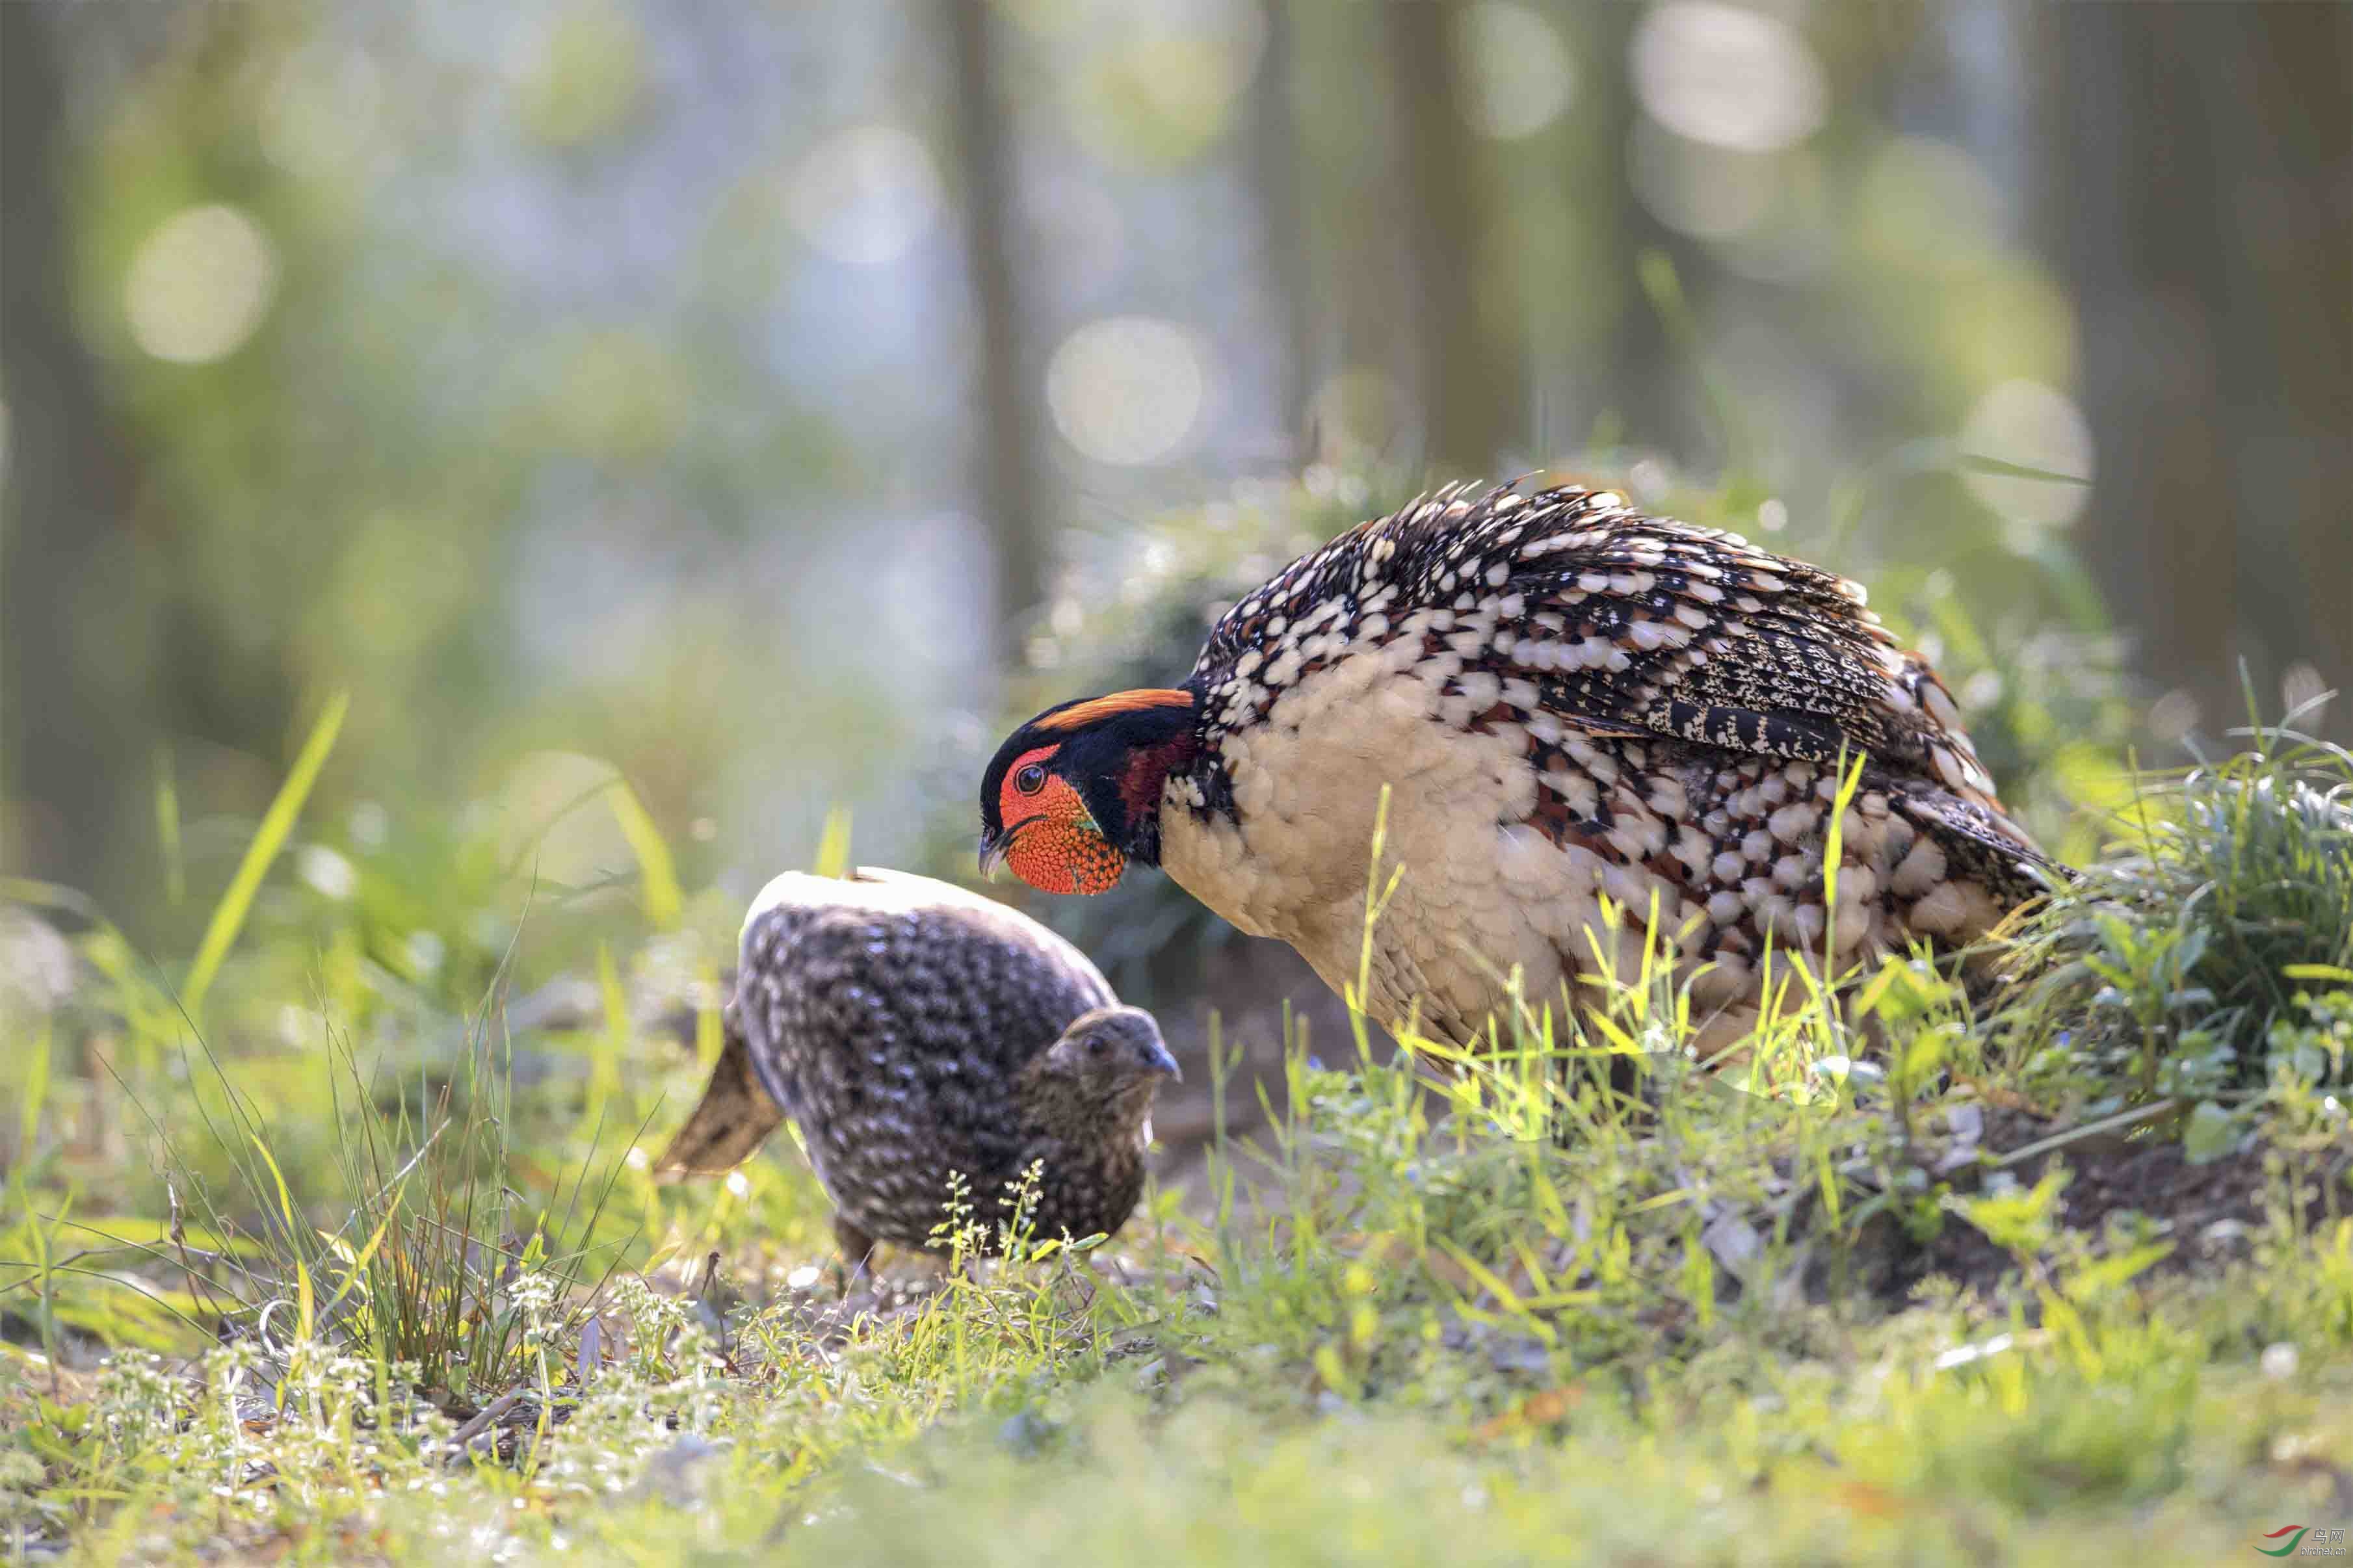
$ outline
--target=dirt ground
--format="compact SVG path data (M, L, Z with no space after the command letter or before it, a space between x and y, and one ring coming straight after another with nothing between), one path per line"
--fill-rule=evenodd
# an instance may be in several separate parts
M2056 1163L2071 1172L2053 1218L2065 1230L2095 1237L2137 1214L2150 1223L2157 1239L2171 1243L2173 1250L2156 1268L2165 1273L2206 1269L2248 1257L2265 1222L2265 1197L2274 1177L2265 1170L2270 1146L2256 1139L2204 1165L2191 1163L2173 1129L2147 1124L2121 1132L2086 1137L2000 1168L2031 1188ZM1892 1294L1903 1294L1933 1274L1988 1294L2016 1265L2009 1255L1959 1216L1948 1216L1936 1238L1925 1245L1895 1240L1881 1286ZM2032 1147L2067 1131L2062 1124L2021 1110L1987 1109L1978 1142L1988 1163ZM2298 1198L2307 1224L2328 1223L2345 1209L2342 1175L2353 1151L2348 1149L2297 1174ZM1968 1176L1956 1172L1956 1188L1968 1184Z

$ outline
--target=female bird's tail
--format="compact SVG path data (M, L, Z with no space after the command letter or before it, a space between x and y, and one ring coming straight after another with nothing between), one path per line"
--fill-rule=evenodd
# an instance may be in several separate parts
M783 1113L754 1072L749 1047L730 1007L727 1011L723 1048L700 1102L652 1168L657 1180L667 1184L689 1178L723 1175L749 1157L783 1120Z

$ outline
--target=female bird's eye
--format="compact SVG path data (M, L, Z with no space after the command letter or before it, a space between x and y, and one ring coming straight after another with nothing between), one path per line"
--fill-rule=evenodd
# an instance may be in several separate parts
M1042 790L1047 773L1041 763L1031 763L1020 769L1015 777L1015 785L1023 795L1034 795Z

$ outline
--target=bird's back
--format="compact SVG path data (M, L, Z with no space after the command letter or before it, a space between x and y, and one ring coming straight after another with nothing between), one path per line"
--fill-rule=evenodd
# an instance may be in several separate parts
M936 1211L946 1169L980 1184L1006 1169L1018 1154L1019 1125L1010 1099L1018 1071L1081 1014L1116 1000L1099 971L1071 945L1022 914L944 882L863 867L849 879L789 874L770 883L747 916L729 1029L741 1037L751 1068L774 1101L798 1123L814 1166L845 1214L875 1235L918 1241ZM909 1238L893 1217L921 1214L922 1226Z
M1738 535L1633 511L1615 494L1565 486L1525 496L1508 487L1480 493L1458 486L1356 529L1296 562L1239 604L1213 629L1191 677L1208 693L1213 721L1228 728L1262 718L1283 691L1353 653L1377 647L1402 668L1444 667L1451 685L1440 717L1464 728L1546 713L1746 752L1824 763L1864 752L1894 774L1920 778L1998 812L1991 785L1960 726L1957 708L1927 663L1905 649L1868 609L1862 586L1816 566L1761 551ZM1414 642L1410 661L1390 651L1401 637Z
M1385 808L1389 852L1407 876L1371 951L1374 992L1398 1016L1414 1003L1458 1034L1499 1005L1495 975L1520 964L1538 995L1596 962L1604 899L1641 918L1650 908L1725 1005L1749 996L1767 947L1817 951L1830 931L1840 966L1916 937L1958 945L2034 890L2039 851L2002 809L1937 676L1881 626L1854 584L1724 532L1641 514L1608 491L1454 488L1349 531L1247 595L1215 626L1187 683L1201 709L1198 760L1162 810L1163 866L1243 929L1290 940L1335 986L1356 973L1373 820ZM1848 820L1837 913L1823 910L1823 847L1842 764L1865 760Z

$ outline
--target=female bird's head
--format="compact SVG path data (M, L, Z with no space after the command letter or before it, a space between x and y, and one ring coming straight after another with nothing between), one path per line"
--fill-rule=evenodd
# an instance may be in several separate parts
M1056 893L1100 893L1114 886L1130 858L1148 866L1158 864L1161 789L1170 772L1188 764L1196 749L1194 696L1185 689L1129 690L1050 708L1017 730L1002 743L984 775L981 793L980 868L985 877L1000 860L1032 888Z
M1071 1022L1059 1038L1024 1065L1014 1086L1017 1112L1028 1131L1060 1140L1071 1147L1134 1160L1150 1141L1149 1114L1162 1082L1181 1081L1182 1073L1150 1012L1116 1005L1089 1011Z

